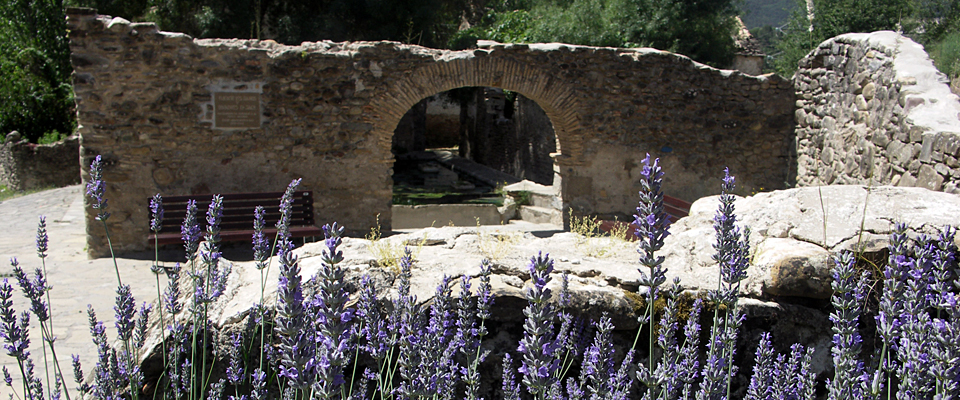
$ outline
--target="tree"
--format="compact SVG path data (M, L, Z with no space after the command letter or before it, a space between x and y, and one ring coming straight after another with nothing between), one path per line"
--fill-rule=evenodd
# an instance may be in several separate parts
M813 7L812 19L808 13L805 0L799 0L784 36L779 45L782 54L777 61L777 69L780 74L787 76L793 74L799 61L824 40L844 33L855 32L871 32L881 30L904 30L904 24L910 24L913 13L913 5L910 0L812 0Z
M36 142L46 134L49 139L56 140L59 136L72 133L76 126L75 108L70 80L72 69L69 58L69 51L62 0L8 0L0 3L0 86L0 133L5 134L16 129L27 139Z
M598 46L633 47L646 46L680 53L702 62L717 66L727 66L733 58L736 8L731 0L527 0L494 4L480 25L453 37L460 41L466 38L495 40L503 42L561 42L574 44Z

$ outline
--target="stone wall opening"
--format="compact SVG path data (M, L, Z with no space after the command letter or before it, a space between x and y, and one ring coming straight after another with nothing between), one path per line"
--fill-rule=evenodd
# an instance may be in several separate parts
M521 197L530 205L530 192L522 195L518 192L535 190L549 200L540 202L559 205L560 186L554 184L558 169L553 159L561 154L551 120L537 103L519 93L494 87L462 87L431 95L414 104L399 121L393 135L391 149L394 160L392 173L394 226L404 227L427 226L438 223L464 225L503 223L510 219L519 217L514 208L503 208L504 202L511 204L510 196ZM499 216L489 208L499 206ZM522 190L515 185L524 181ZM558 206L555 214L561 214ZM433 217L442 221L430 221Z

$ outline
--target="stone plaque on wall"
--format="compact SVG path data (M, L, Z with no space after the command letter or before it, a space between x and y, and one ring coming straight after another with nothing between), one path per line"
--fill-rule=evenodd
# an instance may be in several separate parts
M213 92L214 128L223 129L254 129L261 128L260 93L250 92Z

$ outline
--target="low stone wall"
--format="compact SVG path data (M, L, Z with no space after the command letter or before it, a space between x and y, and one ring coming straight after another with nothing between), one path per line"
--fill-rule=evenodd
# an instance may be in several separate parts
M18 140L11 140L0 144L0 185L5 185L8 190L20 191L47 188L61 187L81 183L79 157L79 137L75 136L53 144L41 145Z
M797 100L798 185L855 184L913 186L953 193L960 192L960 107L957 95L951 93L948 78L936 70L921 45L894 32L882 31L869 34L846 34L826 41L800 62L800 68L794 78Z

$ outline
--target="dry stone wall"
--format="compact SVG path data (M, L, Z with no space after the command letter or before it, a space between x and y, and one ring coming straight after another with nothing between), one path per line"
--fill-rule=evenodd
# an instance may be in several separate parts
M960 105L957 95L950 93L949 80L935 68L920 45L894 32L882 31L869 34L846 34L824 42L800 62L800 68L794 77L797 99L798 185L852 184L913 186L953 193L960 192Z
M80 127L83 174L94 156L102 153L112 216L108 221L114 245L121 251L147 247L148 198L158 192L164 195L200 194L282 190L291 179L303 177L303 188L315 192L316 223L340 222L358 232L374 225L378 213L385 230L390 228L392 154L390 150L393 131L406 111L423 98L458 87L481 86L514 90L539 104L553 124L559 147L556 158L563 204L578 213L631 213L635 206L644 154L660 157L669 175L664 187L668 194L689 200L718 192L721 169L728 165L746 190L783 188L791 184L794 91L791 82L772 76L754 77L701 65L683 56L651 49L598 48L557 44L507 45L483 42L478 49L459 51L436 50L393 42L307 43L288 47L268 40L194 39L183 34L158 31L156 25L97 15L94 10L74 8L67 10ZM88 246L91 256L106 255L105 236L88 209Z
M7 140L0 145L0 185L6 186L6 190L21 191L57 187L62 187L79 183L81 179L78 157L79 153L79 138L75 136L50 144L40 145L23 140L19 140L19 133L12 133L7 136Z

